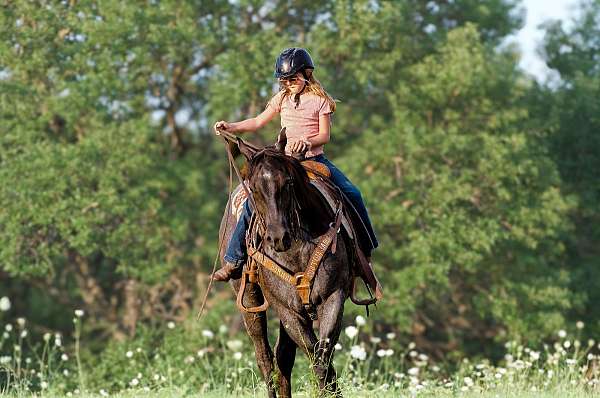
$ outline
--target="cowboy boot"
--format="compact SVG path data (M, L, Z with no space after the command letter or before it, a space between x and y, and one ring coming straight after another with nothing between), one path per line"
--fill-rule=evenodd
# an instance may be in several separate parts
M237 279L241 277L243 267L243 263L241 262L237 265L231 262L225 261L223 267L213 273L213 280L226 282L232 279Z

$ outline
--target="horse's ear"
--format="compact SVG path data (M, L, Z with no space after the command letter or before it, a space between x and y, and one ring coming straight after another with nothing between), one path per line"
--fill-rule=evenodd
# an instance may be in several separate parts
M238 137L237 140L237 145L240 151L248 161L253 157L255 153L255 149L246 144L245 142Z
M283 153L285 153L285 149L287 142L286 127L283 127L279 133L276 145L276 149Z

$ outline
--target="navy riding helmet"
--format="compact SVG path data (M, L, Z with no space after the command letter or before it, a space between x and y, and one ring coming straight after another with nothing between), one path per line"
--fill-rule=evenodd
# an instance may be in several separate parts
M276 60L274 76L278 79L284 79L294 75L298 72L304 72L305 69L315 69L311 56L306 49L293 47L283 50Z

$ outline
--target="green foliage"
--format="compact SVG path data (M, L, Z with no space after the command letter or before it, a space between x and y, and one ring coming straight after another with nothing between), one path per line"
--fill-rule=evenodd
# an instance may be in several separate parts
M379 230L383 249L375 256L388 274L387 299L396 304L382 309L384 317L392 316L407 330L416 328L429 339L453 346L457 339L486 339L500 334L532 339L550 335L563 325L563 313L573 306L576 295L568 290L569 276L559 267L564 248L559 238L570 229L563 219L571 204L560 193L558 172L548 155L516 127L528 116L518 101L524 94L524 88L515 83L514 61L501 54L494 54L482 45L475 27L468 25L450 33L446 42L438 46L435 53L405 70L406 78L399 81L388 96L394 115L391 121L383 121L366 130L359 141L339 163L360 183Z
M572 276L572 290L584 293L586 297L585 304L574 315L600 326L599 318L600 312L596 304L600 298L598 283L600 276L600 223L600 186L600 155L597 150L600 146L600 70L599 66L600 43L599 39L600 3L596 1L583 1L580 6L579 15L568 29L557 23L547 25L544 49L548 66L558 72L560 80L551 87L535 87L532 91L531 100L534 116L541 121L541 138L552 155L562 179L564 192L577 198L577 205L569 213L569 218L577 228L563 239L567 252L568 273Z

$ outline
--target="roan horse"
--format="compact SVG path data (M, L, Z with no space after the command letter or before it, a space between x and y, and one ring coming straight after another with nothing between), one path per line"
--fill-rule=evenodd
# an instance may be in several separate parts
M310 299L319 321L318 336L313 328L313 322L302 303L296 288L265 268L261 268L259 275L260 285L253 283L246 285L243 304L248 307L258 307L266 300L275 310L280 321L279 332L274 355L268 341L266 312L243 313L244 322L248 333L253 342L258 365L267 386L269 397L276 397L276 380L280 396L291 397L291 376L297 348L301 349L309 358L318 381L320 393L340 395L332 362L333 351L341 332L344 303L351 293L353 273L351 266L351 247L346 234L342 231L338 236L335 254L327 251L314 277ZM310 182L306 172L300 162L284 153L286 142L285 132L281 132L276 144L259 151L239 140L238 144L240 151L248 161L248 184L255 203L255 212L263 221L263 244L260 250L292 274L304 271L315 248L317 238L327 232L335 216L330 208ZM227 211L221 223L220 238L227 243L237 222L231 211ZM240 278L231 282L236 294L240 288ZM221 260L225 248L220 253Z

